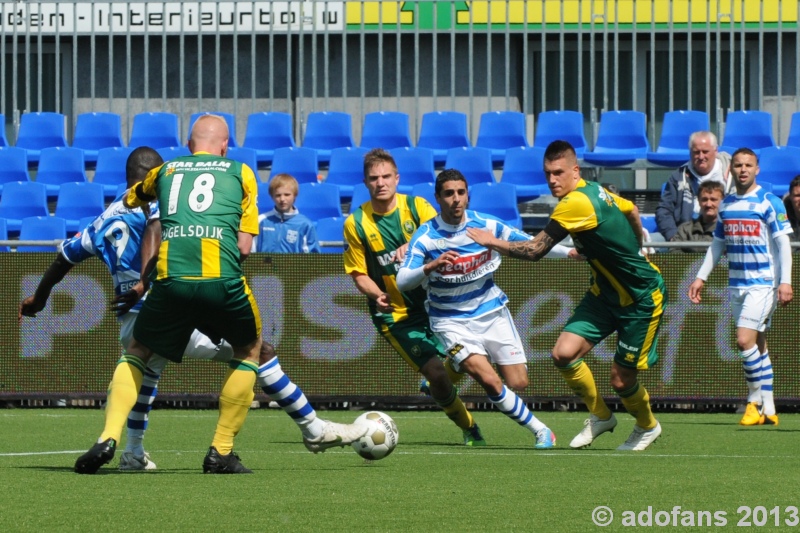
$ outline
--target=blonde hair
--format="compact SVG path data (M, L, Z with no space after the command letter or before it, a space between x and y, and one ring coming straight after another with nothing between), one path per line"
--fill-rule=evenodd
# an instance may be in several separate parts
M290 187L294 195L297 196L299 192L299 186L297 180L291 175L287 173L278 173L270 180L268 189L270 196L273 196L278 188L286 186Z

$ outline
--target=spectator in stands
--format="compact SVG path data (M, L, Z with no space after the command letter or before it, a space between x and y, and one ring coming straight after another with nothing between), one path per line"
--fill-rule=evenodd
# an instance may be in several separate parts
M695 218L700 214L700 207L697 197L699 185L706 181L717 181L723 184L725 196L733 190L733 183L730 177L730 156L726 152L717 152L717 138L712 132L700 131L692 134L689 141L690 161L676 170L669 178L656 211L656 223L659 232L666 241L671 241L677 232L678 226Z
M800 241L800 175L796 175L790 183L788 192L784 199L784 204L788 218L793 230L791 237L793 241Z
M275 204L273 209L260 217L260 226L258 239L254 246L254 251L260 252L283 253L319 253L320 249L317 239L314 223L308 218L300 213L294 206L299 190L299 185L295 178L288 174L282 173L274 176L269 185L269 193Z
M699 216L678 226L676 234L670 240L674 242L689 241L698 241L711 242L713 238L713 232L717 224L719 207L724 195L724 188L721 183L713 180L701 183L698 190L698 202L700 206ZM706 247L692 248L676 248L672 251L705 253Z

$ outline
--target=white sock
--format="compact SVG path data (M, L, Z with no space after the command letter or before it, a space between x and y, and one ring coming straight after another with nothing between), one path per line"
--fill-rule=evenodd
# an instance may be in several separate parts
M325 422L318 418L315 411L300 388L289 379L282 370L276 356L258 368L258 384L271 400L277 402L299 427L305 438L313 439L321 436Z
M504 386L501 394L497 396L488 396L489 400L504 414L522 426L526 427L534 434L547 426L537 419L515 392Z
M773 393L773 374L771 362L768 351L761 355L761 372L760 387L763 410L763 414L772 416L776 414Z
M761 373L761 355L756 344L751 349L740 352L740 355L748 388L748 403L754 403L761 404L762 399L760 387Z
M143 437L148 424L149 413L157 393L157 387L160 376L148 367L143 375L142 383L136 403L130 413L127 422L127 435L125 451L129 451L138 456L144 455L145 451L143 447Z

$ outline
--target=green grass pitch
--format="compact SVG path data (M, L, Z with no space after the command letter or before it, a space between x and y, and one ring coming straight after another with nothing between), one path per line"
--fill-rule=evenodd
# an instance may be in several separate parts
M490 446L473 450L460 444L460 432L440 412L390 412L400 430L400 444L390 457L367 465L348 447L315 455L304 450L297 427L280 410L252 410L235 448L254 475L222 476L202 475L201 463L211 439L217 415L215 411L155 410L145 443L159 469L150 473L120 473L116 459L92 477L71 472L75 459L92 444L102 426L103 413L98 410L66 409L20 409L0 411L0 531L219 531L522 532L624 531L624 513L651 513L654 527L658 511L675 512L678 526L690 524L688 513L723 512L727 526L680 527L688 532L733 529L748 514L739 508L763 506L748 517L752 528L773 530L776 519L783 530L793 523L791 506L800 507L800 415L782 415L779 427L738 427L738 414L659 414L664 434L647 452L615 452L631 431L634 420L624 413L616 413L620 423L613 434L602 435L589 450L569 450L568 443L581 428L586 413L537 413L559 436L556 450L534 451L532 435L495 411L474 413ZM592 512L599 506L607 506L615 515L610 525L601 529L592 522ZM320 415L341 423L352 421L359 412L321 411Z

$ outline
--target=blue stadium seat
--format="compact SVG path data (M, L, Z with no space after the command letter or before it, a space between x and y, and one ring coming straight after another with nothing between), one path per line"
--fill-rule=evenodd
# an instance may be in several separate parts
M296 147L293 132L292 116L281 112L261 112L249 114L243 147L256 149L259 166L266 167L272 163L274 152L277 148Z
M800 147L800 112L796 112L792 114L790 126L789 134L786 145L796 147Z
M547 111L539 113L536 125L533 147L544 151L550 143L556 140L563 140L569 142L574 148L578 158L582 159L587 146L584 130L584 118L582 112L565 110L563 111Z
M156 149L156 150L165 162L174 159L178 157L182 157L191 155L191 152L187 146L171 146L169 147L163 147Z
M492 152L492 158L494 166L499 166L503 163L507 149L517 147L525 147L529 146L526 133L525 118L524 113L513 111L494 111L483 113L481 116L476 147L489 148Z
M418 196L424 198L439 212L439 205L435 197L435 183L419 183L414 185L411 192L411 196Z
M299 193L295 202L295 207L304 215L313 221L316 221L322 218L342 216L341 205L341 200L338 187L335 185L324 183L300 183Z
M312 112L308 116L305 134L303 138L302 147L314 149L317 153L319 165L327 166L330 160L332 150L341 147L354 147L355 143L352 136L352 118L349 113L335 112Z
M61 241L67 237L66 221L63 218L52 216L33 216L22 219L19 240L43 240ZM17 246L17 252L53 252L57 251L56 243L50 246Z
M7 225L6 219L0 217L0 240L8 240L8 236ZM10 252L10 247L6 245L0 245L0 252Z
M495 216L507 224L518 229L522 229L522 219L517 204L516 188L512 185L500 182L501 183L482 183L476 184L470 187L469 199L470 200L469 207L477 212Z
M124 182L118 185L116 193L114 197L115 199L127 191L127 184Z
M387 150L404 147L412 147L412 142L410 136L409 117L407 113L401 112L373 112L365 115L360 146L367 149L380 148Z
M47 201L46 185L35 182L18 182L6 183L0 201L0 218L7 219L7 229L11 234L20 232L21 219L32 216L49 216Z
M274 207L274 202L269 192L269 182L258 182L258 198L257 202L259 214L263 214L271 211Z
M277 174L282 173L287 173L291 175L300 183L317 183L319 164L318 166L317 152L313 149L301 147L284 147L275 150L270 173L270 179Z
M226 156L227 158L244 163L250 167L257 176L258 165L257 158L257 154L254 149L242 147L229 147Z
M507 150L503 170L501 183L511 184L516 187L518 202L525 202L550 193L543 170L543 158L544 150L533 147L518 147Z
M134 148L120 147L114 148L106 148L98 150L97 162L92 182L103 185L105 199L112 199L116 197L119 185L126 183L126 167L127 159Z
M402 147L390 150L390 153L395 160L400 177L400 181L398 187L398 192L405 194L409 194L416 183L433 183L436 179L433 150L425 148Z
M450 112L428 112L423 115L417 146L430 149L434 152L434 162L437 168L442 167L446 161L448 149L462 147L471 147L467 127L467 117L463 112Z
M105 148L124 147L121 135L121 118L119 114L103 112L91 112L78 115L72 144L73 148L79 148L84 151L84 159L87 166L92 167L96 165L99 150Z
M643 228L647 230L650 234L658 232L655 216L654 214L640 214L640 218Z
M0 193L1 195L4 183L23 181L30 181L30 176L28 172L27 151L20 148L5 146L7 147L0 147Z
M56 197L62 184L73 182L87 182L83 151L77 148L65 147L52 147L42 149L36 178L36 182L46 185L48 199Z
M81 231L87 227L94 222L94 220L98 217L94 216L89 216L85 217L82 217L78 222L78 231Z
M182 146L180 139L177 114L165 112L144 112L139 113L134 116L131 134L128 146L132 148L147 146L155 149L176 146Z
M759 162L760 172L757 178L757 182L763 186L767 183L771 184L773 193L781 197L787 193L789 184L794 177L800 174L800 147L788 146L782 147L771 147L763 148L759 156Z
M316 235L319 242L325 241L332 242L344 242L343 226L344 226L345 217L341 216L338 217L328 217L320 219L316 222ZM338 246L320 246L321 253L326 254L339 254L344 252L343 244Z
M27 150L29 167L38 165L40 157L40 152L43 148L67 146L66 135L65 117L62 113L44 112L37 112L33 113L22 113L19 130L15 146Z
M354 186L353 195L350 204L349 213L352 213L363 204L370 201L370 195L368 190L365 184L363 183Z
M757 154L764 148L776 146L772 132L772 116L769 112L761 111L734 111L727 114L724 138L719 150L731 154L739 148L746 147L751 149Z
M236 136L236 118L234 114L223 112L215 112L200 112L192 114L190 117L189 125L187 135L187 142L190 137L193 125L199 117L208 114L219 116L225 119L229 129L229 135L228 148L234 148L238 147Z
M462 147L450 149L447 154L445 168L458 169L465 177L470 186L480 183L495 183L492 159L492 151L486 148L477 147L471 148Z
M331 184L338 186L343 201L349 201L353 194L353 187L358 184L364 182L364 168L363 164L364 156L369 150L366 148L345 147L341 148L337 148L331 151L330 165L325 182Z
M0 147L5 147L10 146L6 136L6 125L4 113L0 113Z
M67 232L76 232L83 228L80 225L80 219L91 216L95 217L101 214L105 208L103 184L86 182L84 183L66 183L61 186L58 196L55 212L55 216L65 219Z
M656 151L648 151L647 160L655 164L671 167L677 167L689 161L689 138L692 133L700 131L709 131L709 115L703 111L689 111L679 110L665 113L660 140Z
M644 113L636 111L606 111L601 116L598 136L593 150L584 152L584 160L592 164L603 166L624 166L645 158L650 147L646 132L646 117Z

